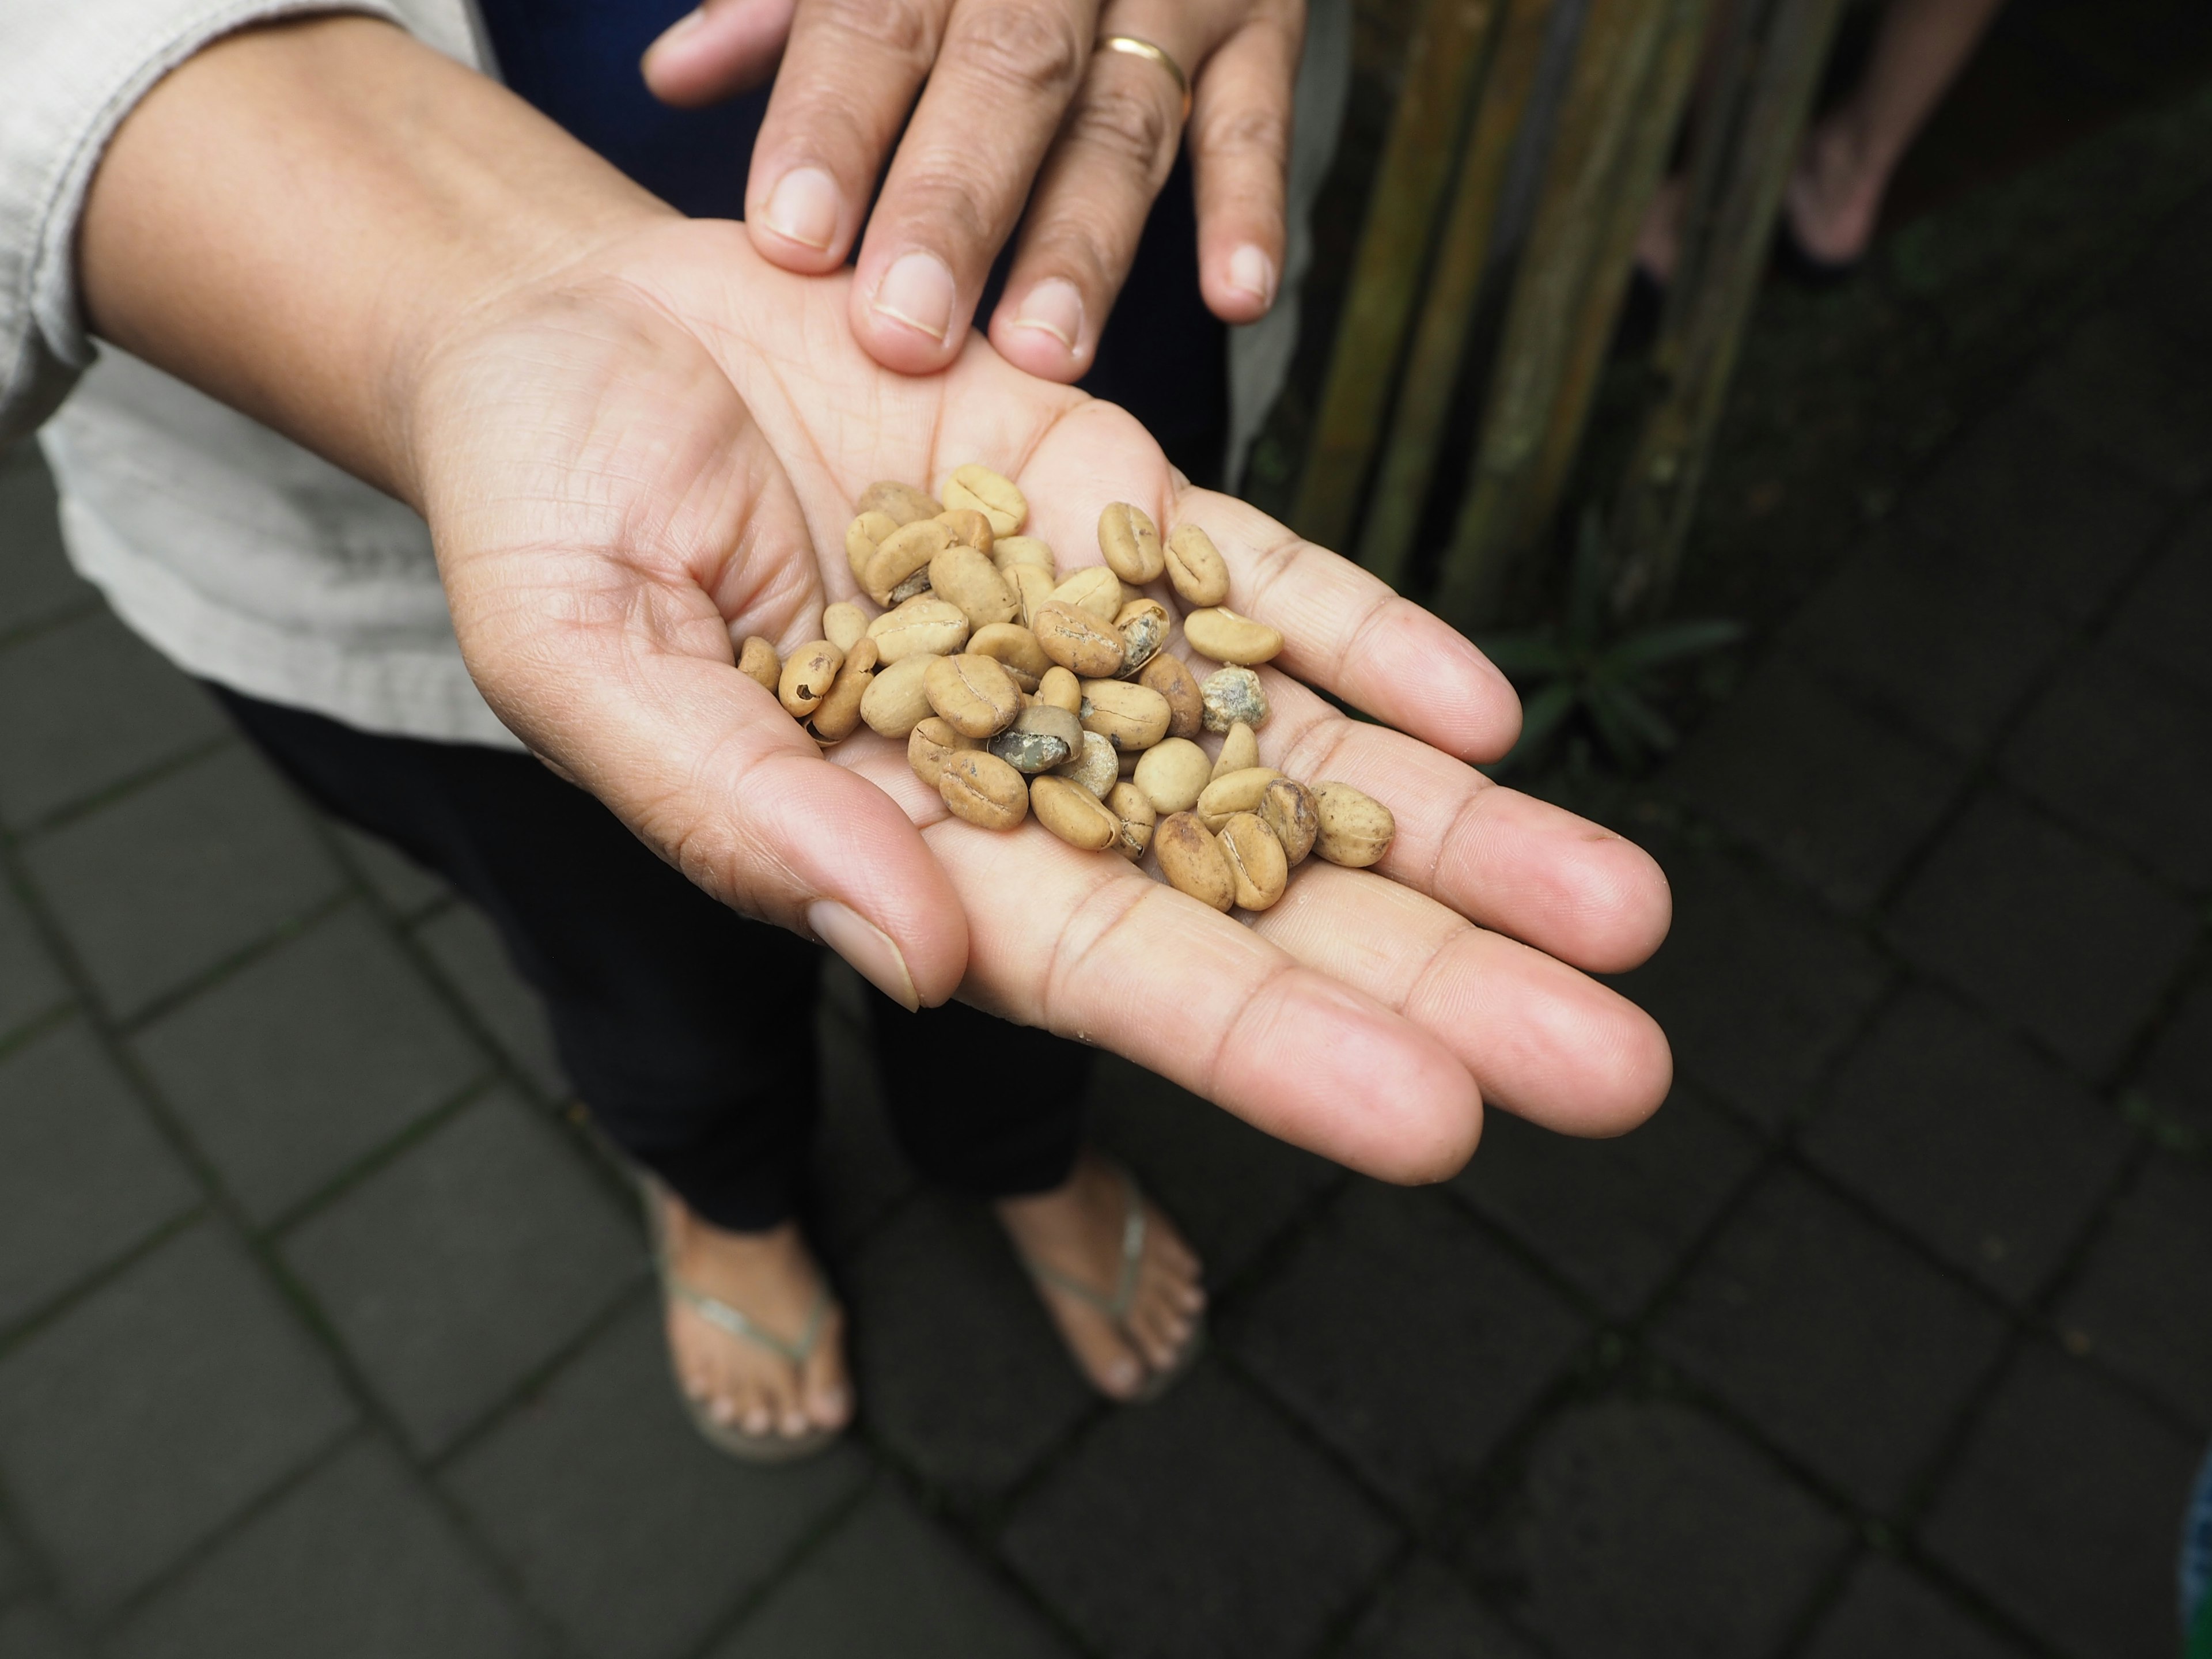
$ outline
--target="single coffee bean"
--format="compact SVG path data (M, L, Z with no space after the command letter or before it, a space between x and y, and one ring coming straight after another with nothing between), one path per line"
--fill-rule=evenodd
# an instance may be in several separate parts
M971 464L955 469L945 489L945 505L948 507L964 507L981 511L989 521L994 535L1010 536L1018 533L1027 515L1028 507L1022 491L1012 481L985 466Z
M1056 562L1049 546L1040 538L1025 536L1011 536L995 538L991 552L994 564L1004 574L1018 565L1028 565L1040 569L1056 584L1058 579Z
M943 765L954 754L979 748L977 741L962 735L940 718L933 716L918 722L908 737L908 757L910 766L919 778L932 790L937 789Z
M1067 669L1055 665L1048 668L1040 678L1035 696L1037 702L1060 708L1079 718L1081 698L1080 681Z
M877 617L869 626L868 635L878 641L880 660L888 665L916 654L950 654L963 648L971 631L967 617L957 605L933 594L924 593Z
M1235 665L1220 668L1200 683L1206 730L1224 732L1239 720L1256 729L1266 723L1271 711L1263 685L1256 673L1248 666Z
M1013 591L984 553L966 544L957 543L935 556L928 568L928 580L934 593L961 609L973 628L1010 622L1019 609Z
M1202 792L1195 807L1196 813L1209 830L1218 831L1230 817L1241 813L1255 813L1268 784L1281 775L1273 769L1256 766L1215 775Z
M1103 850L1119 841L1121 823L1097 796L1079 784L1058 775L1036 777L1030 783L1030 807L1039 822L1061 840L1085 850Z
M1026 775L1045 773L1071 759L1081 750L1085 733L1075 716L1066 710L1036 702L1023 711L1009 727L988 740L988 750Z
M989 520L980 512L971 508L948 508L937 516L937 521L945 525L957 544L968 545L988 556L993 552L994 538Z
M1124 661L1120 678L1134 678L1164 644L1172 624L1167 611L1158 601L1147 598L1138 598L1125 605L1115 617L1115 625L1122 640Z
M860 722L860 706L872 683L878 657L874 641L863 636L845 656L829 691L805 723L809 735L825 748L848 737Z
M839 601L828 605L823 611L823 633L841 650L849 652L854 642L865 635L871 618L859 605L848 601Z
M1192 813L1178 811L1161 818L1155 826L1151 846L1170 884L1224 914L1231 909L1237 896L1233 873L1215 838Z
M1240 721L1232 723L1226 732L1222 748L1213 764L1211 777L1216 779L1260 765L1256 738L1250 726Z
M1098 542L1107 564L1121 580L1138 586L1158 579L1164 568L1164 555L1155 522L1142 509L1126 502L1113 502L1104 507L1098 522Z
M1017 619L1024 626L1034 629L1036 612L1049 600L1052 590L1057 584L1054 577L1036 566L1016 564L1006 568L1001 573L1016 595L1018 608Z
M1118 680L1090 679L1082 684L1084 701L1079 712L1085 728L1107 738L1117 750L1137 751L1154 747L1165 735L1171 714L1164 696L1141 685Z
M779 699L787 713L800 720L811 714L828 692L843 659L843 653L826 639L799 647L782 665L779 682Z
M949 530L932 519L905 525L880 544L860 578L862 586L878 605L889 605L894 592L919 574L925 574L932 560L952 543Z
M763 636L750 635L743 641L737 665L740 672L755 680L772 694L780 694L781 666L774 645Z
M1042 677L1053 666L1032 633L1017 623L994 623L976 628L967 644L969 652L996 659L1022 690L1035 693Z
M863 493L856 505L856 511L864 515L871 512L883 512L900 526L934 517L942 508L939 503L923 491L896 481L884 481L872 484Z
M981 828L1004 830L1017 827L1027 815L1030 804L1028 781L1009 764L984 750L963 750L947 757L939 773L939 796L955 815Z
M1110 678L1121 667L1122 647L1120 636L1107 622L1055 599L1039 607L1031 620L1031 629L1048 658L1083 678Z
M1132 779L1159 815L1193 811L1210 780L1212 763L1201 748L1188 739L1170 737L1139 756Z
M1121 823L1116 848L1133 862L1142 861L1158 817L1150 800L1134 782L1125 781L1115 783L1104 799Z
M1023 696L997 660L980 654L963 653L942 658L933 663L925 677L925 692L935 713L963 734L981 740L1008 726L1023 711Z
M935 658L924 653L879 668L861 702L861 718L874 731L889 738L905 739L918 723L931 715L925 684L927 673Z
M887 598L887 605L892 609L932 591L928 568L926 568L915 573L890 591Z
M1165 571L1177 595L1191 606L1218 606L1226 600L1231 587L1227 564L1206 532L1194 522L1179 525L1167 540Z
M1112 570L1103 566L1092 566L1069 574L1054 588L1051 596L1053 601L1068 604L1110 628L1125 601L1121 581Z
M1158 652L1146 664L1137 678L1139 684L1158 691L1168 700L1170 709L1170 737L1194 739L1203 729L1204 705L1199 682L1182 659L1168 651Z
M1244 811L1229 817L1218 832L1218 844L1231 872L1237 906L1254 913L1269 908L1282 897L1288 878L1288 864L1281 844L1257 815Z
M1328 781L1313 786L1319 830L1312 851L1328 862L1361 869L1375 865L1384 856L1395 835L1395 818L1388 808L1348 784Z
M1219 662L1249 666L1272 660L1284 647L1284 635L1274 628L1224 608L1195 609L1183 617L1184 635L1194 650Z
M1109 740L1095 732L1085 731L1081 748L1054 770L1055 775L1078 783L1102 799L1119 780L1119 755Z
M1310 854L1319 829L1318 811L1313 794L1302 782L1279 776L1269 783L1262 793L1257 811L1260 817L1282 844L1288 866L1294 869Z
M856 580L865 581L866 570L881 542L901 527L901 522L883 511L878 510L860 514L848 526L844 538L849 566Z

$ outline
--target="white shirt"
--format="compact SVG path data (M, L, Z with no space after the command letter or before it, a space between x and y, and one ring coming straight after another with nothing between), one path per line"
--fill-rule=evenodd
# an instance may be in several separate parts
M129 355L87 337L76 290L73 252L85 194L106 143L133 106L162 76L213 40L252 22L334 9L331 0L0 0L0 443L38 428L60 493L62 532L72 563L103 592L124 621L183 669L264 700L308 709L370 732L519 748L469 679L453 631L426 525L410 509L273 432ZM1349 70L1348 4L1325 0L1314 6L1300 86L1291 255L1276 314L1231 336L1232 456L1240 459L1281 386L1297 330L1293 295L1308 258L1305 216L1333 152ZM343 9L390 20L463 64L488 71L488 54L471 0L343 0Z

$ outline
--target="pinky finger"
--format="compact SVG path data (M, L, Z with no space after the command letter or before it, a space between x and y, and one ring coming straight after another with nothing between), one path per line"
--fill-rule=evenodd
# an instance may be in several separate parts
M1295 12L1273 6L1264 9L1220 46L1205 65L1194 91L1189 132L1199 226L1200 286L1208 307L1232 325L1255 321L1272 307L1279 289L1285 255L1286 180L1300 32Z

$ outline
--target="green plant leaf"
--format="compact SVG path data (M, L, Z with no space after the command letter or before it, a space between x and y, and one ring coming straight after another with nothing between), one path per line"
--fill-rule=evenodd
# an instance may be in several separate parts
M1499 671L1510 678L1519 679L1564 674L1572 671L1573 656L1547 631L1489 637L1475 641L1477 647Z
M1549 684L1525 703L1522 730L1512 750L1498 763L1495 770L1502 772L1516 765L1525 764L1540 752L1580 700L1580 689L1570 681L1559 681Z
M1704 619L1661 624L1638 632L1615 643L1603 654L1603 666L1615 675L1624 677L1667 663L1711 653L1737 642L1745 634L1741 624L1728 619Z
M1615 684L1591 690L1592 698L1603 695L1620 719L1636 731L1642 741L1662 754L1672 750L1679 741L1679 733L1668 720L1633 690L1625 685Z
M1623 718L1618 704L1619 689L1592 684L1583 700L1598 735L1617 766L1625 771L1638 770L1645 758L1644 745L1632 721Z

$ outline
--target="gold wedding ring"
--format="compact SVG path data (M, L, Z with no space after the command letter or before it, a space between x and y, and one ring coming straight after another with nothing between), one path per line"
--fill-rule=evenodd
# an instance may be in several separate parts
M1188 77L1176 59L1157 44L1133 35L1115 34L1103 37L1099 43L1101 49L1146 59L1161 67L1172 77L1182 97L1182 118L1187 123L1192 108L1192 95Z

